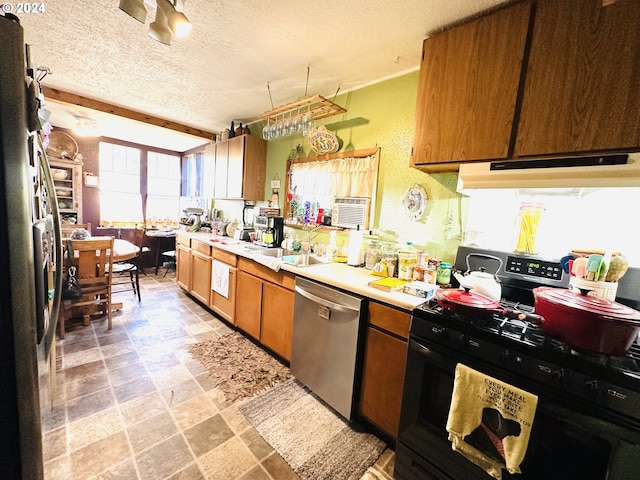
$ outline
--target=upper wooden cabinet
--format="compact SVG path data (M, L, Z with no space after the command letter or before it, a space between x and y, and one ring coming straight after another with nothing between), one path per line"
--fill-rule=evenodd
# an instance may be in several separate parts
M520 120L518 127L515 155L519 157L562 153L601 152L636 148L640 146L640 88L638 81L640 74L640 6L636 0L538 0L536 10Z
M83 223L82 206L82 169L83 163L70 160L60 159L54 159L50 157L49 162L52 171L55 190L61 217L63 221L72 219L74 225Z
M510 6L436 35L424 41L415 117L415 133L410 166L419 166L429 172L429 164L439 164L436 171L457 170L457 162L462 161L508 158L512 132L531 10L531 1Z
M640 147L640 89L637 85L640 74L640 13L637 0L528 0L519 2L429 38L424 43L416 109L415 136L410 165L428 172L456 171L461 162L577 155L629 151Z
M220 198L255 200L264 200L264 192L266 176L266 153L267 145L265 141L252 135L242 135L207 146L204 154L214 159L214 188L213 197Z

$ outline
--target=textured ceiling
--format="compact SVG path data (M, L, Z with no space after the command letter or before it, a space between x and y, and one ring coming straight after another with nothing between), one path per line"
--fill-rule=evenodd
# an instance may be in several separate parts
M312 2L296 0L185 0L184 12L194 26L190 35L167 46L152 40L147 33L148 24L155 19L155 2L147 0L147 24L143 25L118 9L118 0L51 0L44 2L46 13L18 15L25 31L25 41L31 45L32 64L49 66L52 72L43 81L43 85L208 131L221 131L232 121L251 122L273 107L266 86L269 82L274 107L304 98L308 65L310 69L308 93L332 98L338 89L343 92L418 68L423 39L439 29L505 2L501 0L316 0ZM52 123L71 111L52 105ZM187 138L185 145L202 143L201 139ZM137 130L131 127L125 130L130 134Z

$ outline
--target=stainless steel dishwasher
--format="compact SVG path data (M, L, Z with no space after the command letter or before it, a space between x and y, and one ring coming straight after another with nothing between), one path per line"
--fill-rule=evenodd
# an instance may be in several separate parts
M352 416L359 337L361 309L363 299L337 290L328 286L297 276L295 288L294 316L290 368L293 375L346 419L350 420Z

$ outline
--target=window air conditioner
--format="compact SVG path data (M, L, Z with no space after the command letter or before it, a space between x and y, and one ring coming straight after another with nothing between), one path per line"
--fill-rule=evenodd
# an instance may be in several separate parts
M331 225L340 227L352 229L369 230L370 197L335 197L332 209L332 218Z

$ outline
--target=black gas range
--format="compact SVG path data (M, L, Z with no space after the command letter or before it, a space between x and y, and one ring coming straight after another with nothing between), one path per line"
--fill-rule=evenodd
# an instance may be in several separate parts
M548 336L535 325L496 314L478 317L453 313L444 309L434 299L414 309L410 335L395 473L397 479L490 479L488 474L452 450L445 427L450 405L456 365L460 363L538 396L538 408L521 474L512 476L523 479L544 478L558 479L573 478L607 480L638 478L640 470L640 346L636 342L624 357L608 357L574 351L566 344ZM559 260L460 247L455 264L456 269L465 271L472 255L475 264L470 269L477 270L483 261L482 255L500 259L498 268L491 270L491 259L486 270L497 274L502 286L503 306L533 313L533 288L543 285L563 288L568 285L568 276L562 272ZM503 479L512 477L505 469ZM630 298L631 304L639 299Z

